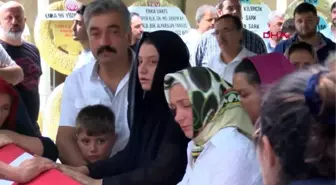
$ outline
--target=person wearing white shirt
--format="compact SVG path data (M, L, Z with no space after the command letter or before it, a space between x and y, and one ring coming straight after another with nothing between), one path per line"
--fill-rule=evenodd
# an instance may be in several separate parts
M9 83L13 85L17 85L18 84L23 80L24 76L24 74L22 68L18 65L16 63L9 55L1 44L0 45L0 77L2 78Z
M78 58L75 66L73 70L73 71L78 69L80 68L91 61L95 61L95 59L90 49L89 44L88 36L86 30L85 24L84 23L84 19L83 17L86 6L84 5L82 5L78 11L77 10L76 15L73 22L72 29L73 39L80 42L83 48L83 50L80 54Z
M202 34L207 31L213 28L214 23L217 16L217 12L216 8L210 5L202 5L197 9L195 18L196 20L197 29L190 29L190 31L181 37L187 46L189 50L190 56L190 62L191 66L196 66L195 59L196 48L200 39Z
M234 91L231 86L210 69L203 67L195 67L165 75L165 91L166 99L175 116L175 120L180 126L186 136L191 139L188 146L187 153L188 162L183 180L177 185L261 185L262 181L261 174L254 146L251 138L253 130L252 123L247 114L241 107L238 92Z
M225 14L217 19L215 25L215 29L214 33L216 36L217 41L220 47L221 53L215 53L211 59L211 60L207 62L207 67L219 74L221 78L232 84L233 76L235 68L242 60L243 58L256 55L242 46L241 42L243 35L243 27L240 18L230 14Z
M128 90L129 74L132 64L135 59L133 52L129 48L129 41L131 33L130 26L130 13L125 5L119 2L104 0L106 1L95 1L87 5L84 14L84 20L89 38L90 48L97 61L92 61L75 71L67 77L64 85L61 105L61 109L59 125L56 141L60 154L60 159L63 164L74 166L81 166L86 164L76 144L76 138L75 119L79 111L84 107L89 105L102 104L112 109L116 116L115 126L118 139L112 151L112 155L124 149L128 141L130 132L127 117L127 108L128 104L127 100Z

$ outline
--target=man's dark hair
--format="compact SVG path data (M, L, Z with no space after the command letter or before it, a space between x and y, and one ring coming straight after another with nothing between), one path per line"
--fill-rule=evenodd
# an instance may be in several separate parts
M141 17L140 16L138 13L134 12L130 12L130 17L133 18L133 16Z
M336 8L336 1L332 4L330 12L331 10L331 13L333 9Z
M104 105L98 105L100 104L96 105L92 105L85 107L84 108L80 110L76 119L76 123L77 133L81 132L83 130L87 131L87 135L92 136L111 133L115 133L115 116L112 110Z
M296 32L294 20L293 18L290 18L284 21L286 22L283 23L282 30L280 31L287 33L294 33Z
M295 9L293 15L294 17L297 14L307 13L311 12L315 15L317 16L317 11L315 6L309 3L302 3L298 5Z
M223 15L219 17L214 21L217 22L224 19L231 19L234 23L236 27L236 29L240 31L241 29L242 31L243 25L241 19L238 17L230 14L227 14Z
M86 7L87 6L83 5L80 7L81 8L77 10L76 13L83 16L84 14L84 12Z

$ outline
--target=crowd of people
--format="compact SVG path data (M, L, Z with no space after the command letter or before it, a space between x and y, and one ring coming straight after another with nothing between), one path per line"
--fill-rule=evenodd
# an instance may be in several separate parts
M7 179L21 183L28 182L44 171L56 169L84 185L258 185L335 185L335 161L336 47L335 43L336 23L336 1L332 5L332 24L329 35L316 31L319 20L316 8L310 3L301 3L295 8L292 19L285 20L284 15L278 12L272 12L268 19L269 33L286 32L289 38L272 37L264 40L257 34L244 28L242 21L242 7L239 0L220 0L216 6L204 5L197 10L195 19L197 27L182 37L171 31L162 30L145 33L140 14L129 11L126 5L121 0L98 0L82 6L77 12L72 28L73 38L81 43L83 48L73 72L66 78L62 94L60 119L56 142L42 136L36 123L39 109L38 83L41 72L40 56L37 47L21 39L25 21L24 10L21 4L12 1L0 5L0 147L13 143L36 156L15 167L0 161L0 179Z

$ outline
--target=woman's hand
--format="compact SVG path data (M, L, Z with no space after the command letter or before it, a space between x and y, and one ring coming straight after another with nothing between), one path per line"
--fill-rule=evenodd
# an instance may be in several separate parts
M46 171L56 167L55 163L52 161L51 160L40 157L36 157L31 159L26 160L19 165L19 166L15 168L16 177L14 180L19 183L25 183L30 181L36 177L40 174Z
M4 133L0 133L0 147L2 147L6 145L14 143L14 142L8 135Z
M78 167L76 168L58 164L57 166L57 170L58 169L75 180L79 182L83 185L102 185L102 180L96 180L90 177L89 177L81 172L77 171L80 170L80 167Z

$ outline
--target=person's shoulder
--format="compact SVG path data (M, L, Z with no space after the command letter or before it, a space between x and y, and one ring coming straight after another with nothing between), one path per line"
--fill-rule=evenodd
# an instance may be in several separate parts
M215 29L211 29L207 31L202 34L201 37L202 40L212 39L214 37L213 32L214 34Z
M25 47L31 48L32 49L38 51L38 48L33 44L29 42L25 41L24 41L22 45Z
M66 81L71 81L73 83L78 81L79 82L84 82L85 78L89 76L91 76L95 63L95 61L89 61L89 62L78 68L74 70L71 74L67 76Z
M249 50L244 47L243 51L245 56L248 57L254 56L257 55L257 54Z
M250 152L254 149L253 144L254 143L237 129L238 128L232 127L226 127L221 130L214 135L211 139L211 143L213 143L216 147L218 151L222 151L223 152L228 151L228 150L237 154L238 156L238 153L245 153L245 154Z
M260 41L264 42L264 40L257 34L247 29L243 29L244 34L248 35L249 36L253 39L258 39L256 40Z

